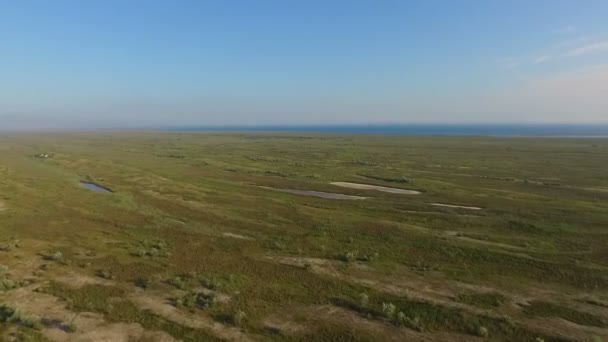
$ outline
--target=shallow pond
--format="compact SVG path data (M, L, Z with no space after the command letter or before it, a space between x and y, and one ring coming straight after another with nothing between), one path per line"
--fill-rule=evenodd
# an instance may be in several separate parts
M367 184L354 183L346 182L333 182L329 184L338 186L343 187L354 189L365 190L373 190L397 194L402 194L411 195L420 194L420 191L406 189L394 188L380 186Z
M266 187L262 188L271 189L277 191L288 193L299 195L311 196L329 199L348 200L360 200L368 198L366 197L356 196L334 193L323 192L317 191L306 190L288 189L274 188Z
M106 193L110 193L113 191L109 189L101 186L94 183L81 181L80 184L84 187L88 189L97 192Z

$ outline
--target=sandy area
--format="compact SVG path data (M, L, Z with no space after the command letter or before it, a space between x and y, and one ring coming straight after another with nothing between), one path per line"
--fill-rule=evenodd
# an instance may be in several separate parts
M436 206L442 207L457 208L475 210L480 210L483 208L471 206L452 205L451 204L435 203L431 203L431 205Z

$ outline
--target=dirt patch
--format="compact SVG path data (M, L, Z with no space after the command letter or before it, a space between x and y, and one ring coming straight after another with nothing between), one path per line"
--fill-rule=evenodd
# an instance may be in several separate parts
M350 327L356 327L362 331L371 332L380 341L452 341L456 342L481 341L482 339L474 336L444 332L418 332L407 328L397 327L391 324L387 324L383 322L366 319L362 317L358 314L349 310L330 305L322 305L297 309L295 311L310 317L311 321L333 322Z
M238 329L233 327L229 327L214 321L212 318L204 315L193 315L181 311L169 303L166 298L166 293L156 293L149 291L138 290L129 296L132 301L141 308L149 310L158 315L166 319L181 325L196 329L203 329L222 339L232 341L252 341L245 334Z
M585 326L555 318L527 318L520 316L522 306L533 300L543 299L549 301L563 302L570 300L563 293L555 292L546 289L534 288L524 293L517 291L502 292L492 287L470 284L453 281L448 281L440 276L435 277L430 274L419 275L404 268L394 270L394 274L400 274L400 276L384 276L368 266L357 262L351 263L346 268L342 262L333 260L313 258L281 257L267 257L267 259L281 264L304 268L307 264L310 271L337 278L344 281L365 286L378 291L417 301L422 301L460 310L473 314L481 315L499 319L506 317L519 317L512 322L543 333L560 336L569 339L583 340L591 336L608 337L608 329ZM456 296L463 293L502 293L508 300L499 308L488 310L455 301ZM340 308L331 307L330 312L339 315L345 314L354 315L355 319L362 319L361 323L352 322L352 324L374 324L387 325L380 322L370 322L357 314ZM426 332L420 339L412 337L401 340L443 340ZM467 341L475 338L471 336L443 336L444 340L457 340ZM599 307L596 314L601 315L605 314L604 307ZM320 313L316 312L313 317L321 317ZM580 300L580 298L574 297L570 301ZM285 323L288 327L290 320L286 319ZM386 338L382 340L400 340Z
M90 342L104 341L111 342L127 342L135 340L147 340L163 342L175 341L172 337L163 332L145 331L141 325L133 323L107 323L100 314L92 313L76 313L68 310L63 302L51 295L34 291L36 285L17 289L6 293L1 297L4 303L18 309L26 316L55 323L46 326L41 330L44 336L53 341L67 341ZM69 324L76 327L77 332L69 333L64 330Z
M342 187L361 190L373 190L390 193L397 194L411 195L420 194L421 192L414 190L395 188L386 187L373 185L356 183L344 182L331 182L330 184Z
M441 238L449 237L458 240L476 244L510 250L511 252L516 251L528 251L531 249L518 246L506 244L505 243L476 239L462 235L462 232L449 230L443 231L439 231L429 228L421 226L404 223L402 223L398 226L405 231L412 230L427 234ZM526 257L531 258L528 254Z
M73 288L79 288L88 285L113 286L117 284L113 281L109 280L98 277L87 276L76 272L70 271L63 274L53 277L53 280L58 282L66 286Z
M271 315L265 318L262 322L265 328L277 333L284 335L294 335L303 332L307 330L306 326L303 325L295 321L295 319L291 313L282 313L280 314Z
M585 187L567 186L563 186L566 188L578 189L582 190L599 192L608 193L608 188L596 187Z
M456 205L440 203L432 203L429 205L441 207L455 208L464 209L475 210L479 210L483 209L481 207L469 206Z
M608 329L580 325L560 318L536 318L532 320L524 322L524 325L532 329L536 329L545 333L562 337L574 339L578 341L592 341L588 338L592 336L597 336L601 338L601 341L605 341L608 337Z
M5 203L6 202L0 201L0 212L4 211L8 209Z

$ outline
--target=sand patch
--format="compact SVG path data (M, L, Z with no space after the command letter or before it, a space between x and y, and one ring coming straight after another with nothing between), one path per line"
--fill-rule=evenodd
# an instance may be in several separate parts
M117 282L98 277L94 277L70 271L63 274L53 277L53 280L71 288L80 288L84 286L90 285L111 286L115 286Z
M608 193L608 188L598 187L586 187L568 186L563 186L566 188L577 189L582 190L599 192Z
M5 202L4 201L0 201L0 212L4 211L8 209L6 206Z
M254 241L255 239L253 238L238 234L228 232L224 232L223 234L222 232L222 236L232 238L240 239L245 240Z
M283 313L279 314L275 314L265 318L262 322L265 328L277 333L284 335L293 335L302 332L306 330L306 326L295 321L295 318L289 313Z
M361 190L372 190L390 193L396 194L400 194L411 195L420 194L421 192L414 190L395 188L386 187L373 185L356 183L344 182L331 182L330 184L342 187Z
M430 203L430 205L435 206L442 207L455 208L473 210L479 210L483 209L481 207L467 206L458 205L439 203Z
M53 341L104 342L127 342L135 340L146 340L162 342L171 342L176 340L166 333L158 331L145 331L141 325L134 323L107 323L100 314L92 313L76 313L68 310L63 302L51 295L34 291L35 286L29 286L10 291L2 297L3 302L14 308L18 308L25 316L44 320L55 324L48 324L41 330L44 336ZM69 324L74 325L78 331L71 333L66 332L65 328Z
M184 326L196 329L201 329L205 330L219 338L224 340L235 341L251 341L251 339L237 328L226 326L217 322L203 314L195 315L189 314L178 309L169 303L165 297L166 293L154 293L150 291L137 290L128 297L141 308L149 310L158 315L168 320Z
M378 341L442 341L466 342L473 341L482 341L483 339L474 336L462 334L446 332L418 332L411 329L401 327L397 327L389 323L367 319L352 311L332 305L321 305L295 309L295 311L310 318L311 321L332 322L351 327L355 327L362 331L374 333Z

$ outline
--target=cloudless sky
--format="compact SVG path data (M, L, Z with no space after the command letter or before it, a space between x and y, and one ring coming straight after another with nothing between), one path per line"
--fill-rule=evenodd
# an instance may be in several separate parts
M608 1L511 0L507 1L306 0L142 1L0 0L0 128L91 127L147 127L151 126L382 123L558 122L579 123L608 122Z

